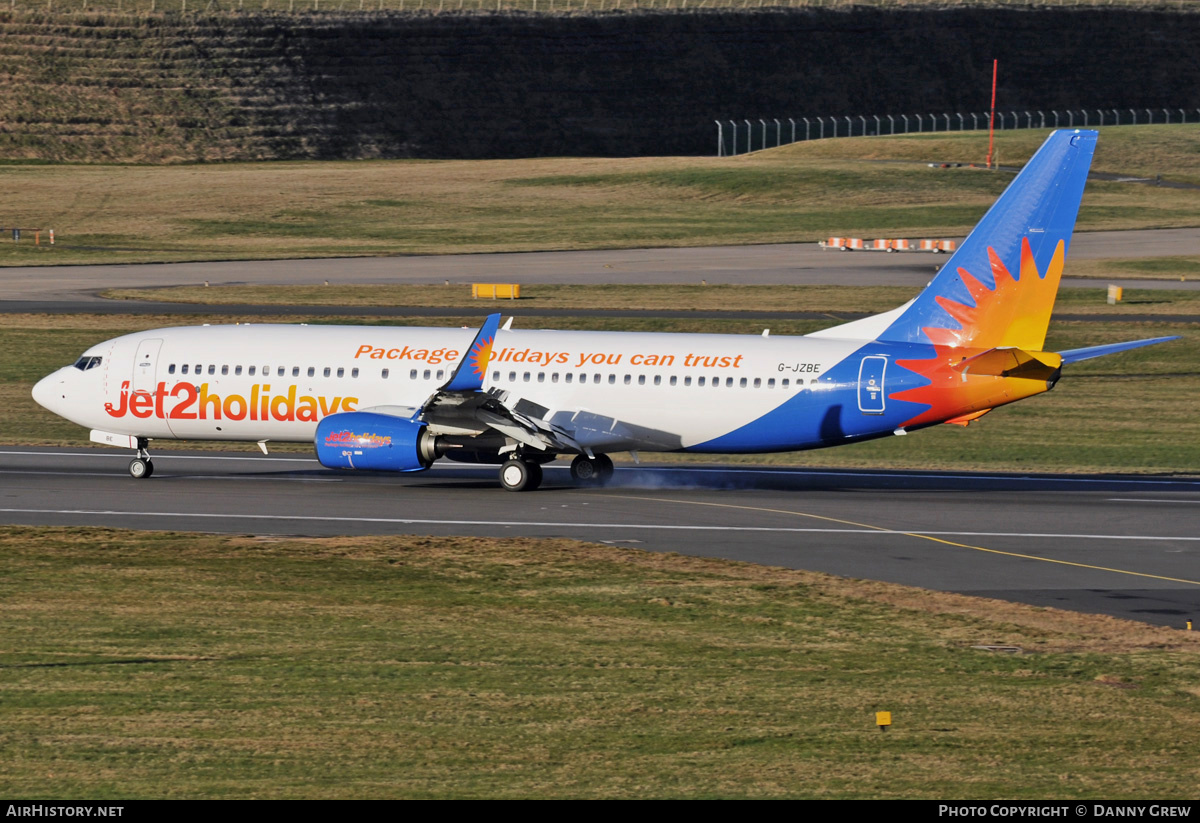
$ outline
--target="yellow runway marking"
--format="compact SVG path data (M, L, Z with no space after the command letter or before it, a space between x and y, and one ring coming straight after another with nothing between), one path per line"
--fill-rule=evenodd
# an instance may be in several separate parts
M1200 581L1184 579L1056 559L1000 550L960 543L917 532L898 530L855 521L797 511L720 503L624 495L605 494L601 496L619 499L626 499L650 502L669 503L771 513L812 519L894 534L898 534L960 548L997 555L1107 572L1124 575L1200 586Z

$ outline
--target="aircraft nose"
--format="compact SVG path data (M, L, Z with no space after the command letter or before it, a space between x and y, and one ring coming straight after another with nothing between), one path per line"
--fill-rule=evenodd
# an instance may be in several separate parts
M53 412L64 398L65 382L58 371L36 382L32 390L32 397L39 405Z

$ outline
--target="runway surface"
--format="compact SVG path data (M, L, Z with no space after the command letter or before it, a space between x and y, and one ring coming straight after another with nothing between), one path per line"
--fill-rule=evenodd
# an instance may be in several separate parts
M17 267L0 269L0 301L43 303L55 301L104 301L95 295L101 289L210 284L236 284L407 283L477 282L653 284L696 283L751 284L924 285L947 257L921 253L840 253L809 243L667 249L644 249L335 259L52 267ZM1070 259L1120 259L1195 254L1200 247L1200 228L1081 233L1075 236L1070 252ZM1096 288L1109 282L1129 288L1200 288L1200 282L1074 279L1067 276L1062 285Z
M1121 617L1178 628L1200 617L1200 479L827 471L722 467L620 466L613 485L603 489L571 488L565 463L547 467L545 486L535 493L513 494L498 488L494 467L465 467L439 463L432 471L412 476L328 472L308 456L154 451L155 477L135 482L125 472L130 455L112 450L11 448L0 450L0 522L11 524L76 525L286 535L409 534L560 537L818 571Z

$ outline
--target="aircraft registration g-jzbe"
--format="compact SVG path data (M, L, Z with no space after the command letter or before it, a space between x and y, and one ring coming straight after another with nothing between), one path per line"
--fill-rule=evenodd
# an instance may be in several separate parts
M1053 353L1042 348L1096 141L1096 131L1054 131L928 286L914 300L894 310L800 337L514 330L491 314L479 329L244 325L171 328L135 333L101 343L33 387L34 400L60 416L91 429L91 440L137 450L128 472L144 479L154 470L147 448L150 439L203 439L251 441L314 442L319 461L329 468L405 472L425 470L437 459L498 464L502 487L519 492L539 486L543 464L561 455L576 455L570 469L577 483L603 482L613 473L609 452L761 453L819 448L895 435L942 423L965 424L997 407L1052 389L1063 365L1174 338L1159 338Z

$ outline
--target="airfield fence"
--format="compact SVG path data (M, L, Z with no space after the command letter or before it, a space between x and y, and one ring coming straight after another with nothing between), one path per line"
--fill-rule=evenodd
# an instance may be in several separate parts
M868 7L886 10L960 8L967 4L950 0L6 0L0 0L0 10L62 14L119 13L135 15L158 14L233 14L239 13L310 14L367 12L440 13L478 13L519 12L545 14L595 13L616 11L693 12L706 10L841 9ZM1200 12L1200 0L1039 0L1038 7L1069 8L1121 8ZM1029 0L984 0L969 4L974 8L1029 8Z
M890 135L899 134L987 130L989 113L930 113L918 114L784 118L745 118L738 120L716 120L717 156L733 156L794 143L820 139ZM1176 108L1109 108L1103 109L1048 110L996 112L995 130L1095 127L1104 126L1200 123L1200 109Z

